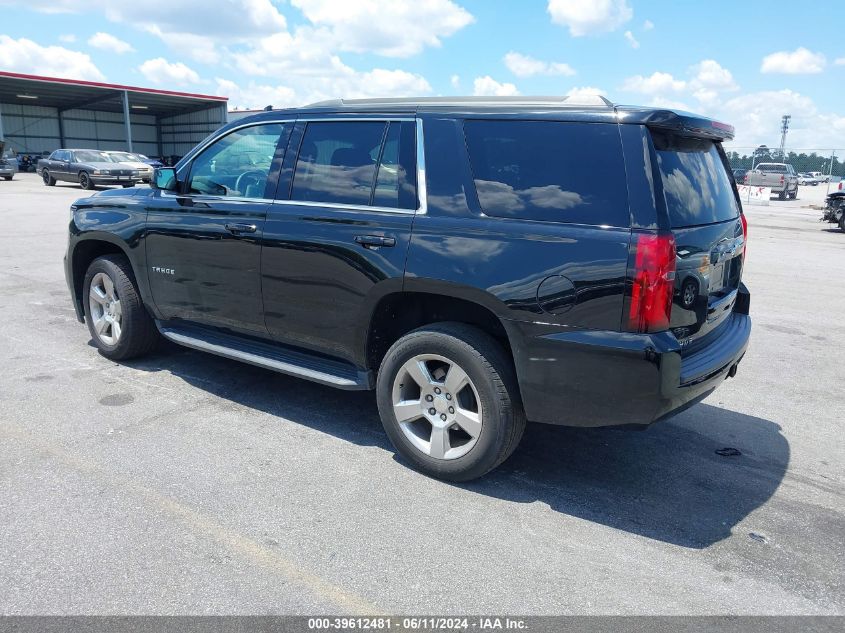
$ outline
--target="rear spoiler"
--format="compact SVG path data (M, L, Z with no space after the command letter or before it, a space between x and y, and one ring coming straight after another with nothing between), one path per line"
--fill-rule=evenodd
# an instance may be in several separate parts
M674 132L680 135L711 139L718 141L733 140L735 131L734 126L694 114L680 111L632 109L627 111L624 107L617 108L621 120L628 123L639 123L651 127Z

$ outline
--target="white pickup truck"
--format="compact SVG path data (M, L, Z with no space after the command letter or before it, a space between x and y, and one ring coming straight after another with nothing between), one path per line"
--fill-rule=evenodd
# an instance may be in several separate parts
M770 187L772 193L777 195L782 200L797 198L798 186L798 177L791 164L783 163L759 163L754 169L747 172L743 184L762 187Z

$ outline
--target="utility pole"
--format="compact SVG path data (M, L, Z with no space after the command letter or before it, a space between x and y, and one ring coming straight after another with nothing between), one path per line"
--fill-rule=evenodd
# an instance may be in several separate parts
M785 142L789 127L789 122L791 118L791 115L784 115L782 118L781 134L781 139L779 151L782 160L785 160Z

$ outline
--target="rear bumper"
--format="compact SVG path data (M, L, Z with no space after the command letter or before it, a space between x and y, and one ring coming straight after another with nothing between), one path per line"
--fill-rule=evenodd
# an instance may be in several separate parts
M621 425L646 425L679 412L709 395L725 378L734 373L748 346L752 324L748 314L749 294L743 284L733 313L719 329L719 335L703 349L683 356L677 339L669 332L648 335L606 331L561 331L547 326L510 321L506 323L512 346L524 406L528 420L561 425L590 427Z

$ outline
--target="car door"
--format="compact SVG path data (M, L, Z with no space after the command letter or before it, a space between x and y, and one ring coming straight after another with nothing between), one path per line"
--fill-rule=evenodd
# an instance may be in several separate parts
M263 314L259 273L261 244L266 214L277 185L278 169L292 124L281 121L256 124L236 128L213 140L179 170L179 193L156 190L149 198L145 243L151 292L156 306L165 319L179 319L249 334L266 335Z
M413 119L300 120L292 136L276 200L269 210L265 227L261 271L266 325L273 339L317 351L360 364L360 335L376 302L387 293L400 291L414 214L417 209L415 127Z
M52 177L58 180L63 181L67 180L69 171L69 161L71 156L71 152L67 150L57 150L50 159L48 165L48 170Z

